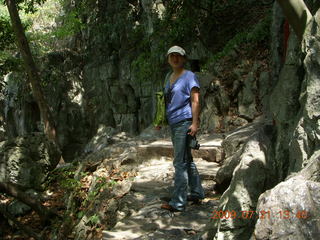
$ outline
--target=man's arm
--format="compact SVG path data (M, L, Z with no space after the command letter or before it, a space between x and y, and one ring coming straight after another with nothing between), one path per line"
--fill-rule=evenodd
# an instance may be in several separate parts
M200 124L199 118L200 110L200 93L199 88L195 87L193 87L191 91L191 100L192 118L192 124L189 128L191 131L188 133L193 136L196 135L197 132Z

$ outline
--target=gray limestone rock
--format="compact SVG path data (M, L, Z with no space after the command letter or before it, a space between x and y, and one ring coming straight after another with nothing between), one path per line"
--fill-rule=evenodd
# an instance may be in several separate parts
M229 108L230 101L226 90L222 87L220 82L215 80L214 76L207 74L201 74L197 74L201 86L200 90L200 94L201 98L200 101L202 104L201 122L200 124L203 129L208 132L213 132L216 128L220 128L224 129L227 127L223 120L227 115Z
M112 137L115 133L116 131L114 128L105 126L106 125L100 125L95 136L93 137L85 147L84 150L85 153L88 153L97 151L101 150L109 145L112 141Z
M258 82L259 90L259 97L262 107L262 112L266 113L268 108L268 96L271 91L272 87L271 89L270 77L268 72L261 72L259 78Z
M306 180L301 177L295 177L281 183L271 190L266 192L260 197L257 209L257 213L260 213L260 216L255 227L254 235L257 240L268 239L290 239L294 240L307 239L318 239L320 232L320 220L319 216L320 212L320 183ZM263 211L266 217L261 219Z
M239 128L227 133L225 138L223 142L222 141L222 146L224 150L226 158L230 157L236 152L241 149L242 146L247 142L248 138L261 128L263 118L255 122Z
M305 55L304 64L305 70L306 72L304 80L301 87L301 92L299 102L302 110L300 110L290 146L290 162L288 174L298 171L307 165L311 156L315 150L319 149L320 145L320 124L319 120L320 114L320 95L319 76L320 58L318 53L320 50L320 42L318 36L320 32L319 26L320 22L320 12L319 10L313 21L308 26L305 34L302 48Z
M12 202L8 204L7 209L11 214L12 215L16 217L25 215L26 214L32 210L31 207L17 200L13 200ZM30 189L24 192L32 198L37 199L41 198L41 196L39 193L32 189Z
M43 134L32 134L6 141L0 143L0 181L5 182L11 182L19 185L25 188L41 189L41 185L47 176L49 170L52 170L59 162L61 154L57 147L53 142L48 140Z
M302 56L300 46L295 34L290 34L288 45L287 57L279 76L279 79L271 94L269 103L270 109L270 117L272 117L277 132L274 138L275 143L273 156L276 166L275 170L276 182L282 181L295 167L294 171L298 171L301 169L301 165L297 167L298 163L303 161L302 158L305 158L304 147L300 148L299 146L306 146L303 139L305 139L305 131L301 124L302 113L304 106L299 102L300 94L303 93L302 88L304 80L304 73L302 63Z
M237 129L228 134L222 143L222 147L224 151L225 155L225 159L223 160L221 168L218 171L216 177L216 184L215 189L220 192L224 192L226 190L230 183L235 169L241 160L241 156L243 153L243 148L246 143L255 132L260 128L262 123L258 121L258 122L253 123Z
M259 218L255 227L254 238L259 239L317 239L320 233L319 211L320 207L319 182L320 177L319 144L319 82L319 68L320 60L318 54L320 47L318 36L319 32L319 11L307 27L303 41L304 64L305 72L301 68L301 53L297 41L293 34L290 40L286 62L281 72L279 81L271 98L270 106L277 124L277 139L275 151L275 158L278 174L282 179L291 174L287 180L278 184L277 186L261 195L257 207L258 214L263 211L268 213L268 217L264 219Z
M237 217L233 218L216 218L210 224L209 237L208 239L225 240L237 239L238 240L247 240L251 236L256 219L244 216L243 213L253 211L255 211L255 207L259 196L265 189L270 176L269 170L268 149L271 145L269 133L262 127L249 137L243 148L240 158L239 165L235 168L229 188L225 191L220 200L219 208L215 211L224 211L235 212Z
M295 240L306 239L318 239L320 232L320 152L318 151L310 158L310 164L299 173L282 182L272 189L262 194L259 198L257 206L257 212L260 216L256 224L254 234L255 239L259 240L266 239L291 239ZM262 218L262 212L266 216Z
M154 126L152 125L149 126L149 127L145 129L140 133L139 138L143 140L149 140L149 141L162 139L165 138L169 138L170 136L170 127L168 126L162 126L160 130L156 130Z
M254 76L255 72L250 72L247 77L244 81L243 87L238 96L238 108L239 116L250 120L254 119L257 112L257 104L255 99L256 97L257 91L256 80Z
M138 130L138 119L137 114L133 113L129 113L125 114L114 114L114 117L117 129L118 129L121 131L123 131L128 132L132 134L136 134Z
M301 63L301 52L300 47L294 34L290 34L288 49L288 55L285 64L280 73L279 80L272 93L270 97L270 108L274 118L276 121L282 124L287 124L293 121L299 109L299 98L301 83L304 76Z

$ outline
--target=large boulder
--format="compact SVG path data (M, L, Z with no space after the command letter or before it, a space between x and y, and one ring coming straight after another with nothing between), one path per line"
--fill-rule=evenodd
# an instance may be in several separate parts
M27 135L9 140L0 143L0 182L11 182L17 184L22 187L28 189L41 189L41 185L47 176L48 172L54 168L59 162L61 154L57 146L53 142L49 140L42 134L38 134L34 133L34 134Z
M271 145L271 131L266 127L261 127L249 138L244 146L240 158L240 164L235 168L230 186L221 197L219 207L214 212L222 211L227 214L232 212L237 215L234 217L218 217L210 223L209 230L208 239L226 240L229 239L245 240L249 239L252 233L256 219L243 215L243 213L249 213L254 211L260 194L268 188L270 183L270 169L272 164L268 158L268 149Z
M318 239L320 232L320 155L320 150L311 157L309 165L298 174L279 184L274 188L266 192L259 197L257 208L257 213L263 213L264 217L260 214L255 227L254 235L257 240L268 239Z
M243 147L247 142L253 134L255 134L258 129L262 127L263 121L258 121L247 125L243 127L238 128L230 132L226 137L222 143L222 147L224 151L225 159L223 160L221 168L218 170L215 181L216 181L215 189L220 192L224 192L228 187L230 183L235 169L241 160L241 156L243 152Z

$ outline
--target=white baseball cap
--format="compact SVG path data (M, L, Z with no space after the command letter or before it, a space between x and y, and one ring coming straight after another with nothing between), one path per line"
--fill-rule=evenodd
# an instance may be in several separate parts
M173 46L168 50L167 55L167 56L172 53L177 53L181 55L182 56L186 56L186 53L184 49L178 46Z

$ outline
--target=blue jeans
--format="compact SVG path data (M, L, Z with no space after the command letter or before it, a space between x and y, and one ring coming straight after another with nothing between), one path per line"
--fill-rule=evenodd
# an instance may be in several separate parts
M204 199L204 193L198 171L192 157L191 153L191 149L187 143L187 132L192 122L190 120L186 120L181 122L170 125L171 131L171 135L173 144L174 152L174 159L173 163L175 170L174 187L174 191L171 200L169 204L176 209L180 210L184 210L187 201L188 189L189 185L190 195L193 199L194 198Z

